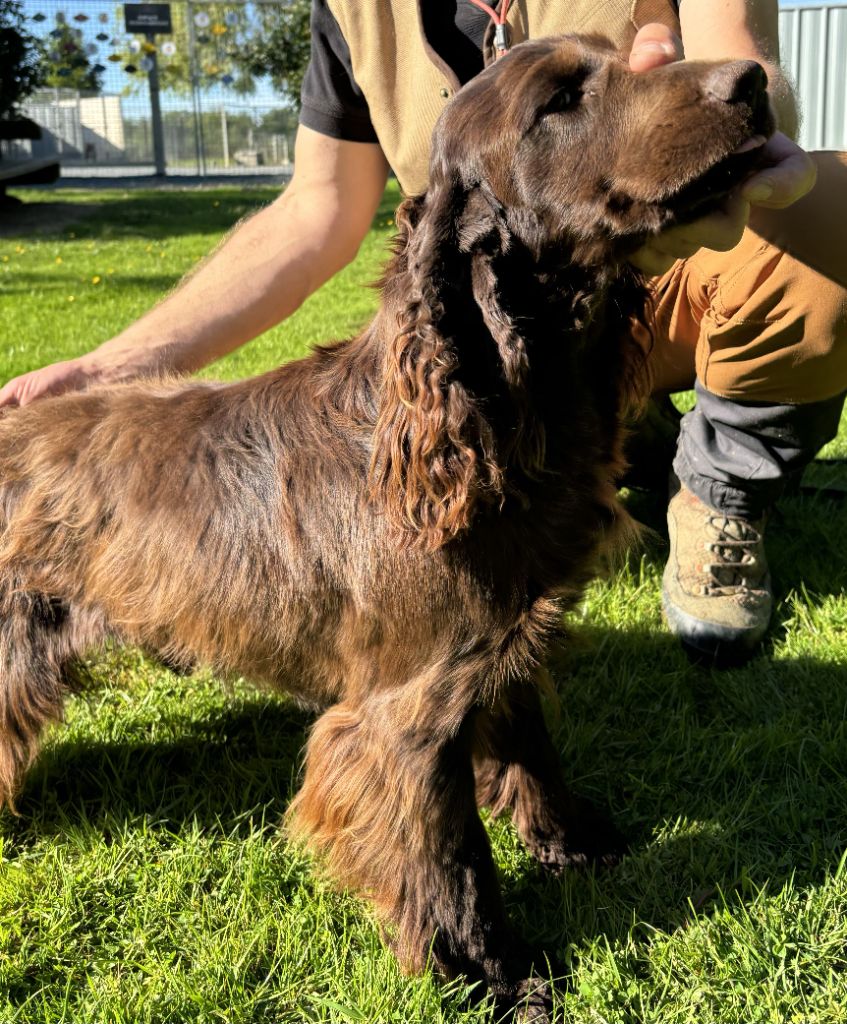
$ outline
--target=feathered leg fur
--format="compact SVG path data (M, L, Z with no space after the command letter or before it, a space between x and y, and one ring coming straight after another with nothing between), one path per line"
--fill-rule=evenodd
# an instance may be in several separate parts
M422 969L430 955L445 976L463 973L472 980L483 980L495 996L514 1002L528 993L528 959L513 937L505 917L489 843L476 807L471 749L474 711L470 711L452 734L446 736L439 721L425 714L409 715L403 701L384 694L374 696L358 706L343 702L328 710L316 723L307 747L305 781L290 810L293 829L319 851L336 880L370 896L387 928L400 963L411 972ZM540 988L532 998L546 999Z
M100 617L94 612L81 613L56 600L20 589L13 579L0 580L0 803L14 808L14 798L24 773L36 755L41 734L46 723L61 719L64 698L78 680L73 663L87 650L103 640L106 631Z
M481 712L477 718L474 748L477 802L482 806L489 806L494 817L510 809L515 827L532 855L545 867L554 871L589 862L614 863L625 850L625 841L616 828L587 801L573 796L565 785L558 756L546 728L536 686L528 683L513 689L495 709Z

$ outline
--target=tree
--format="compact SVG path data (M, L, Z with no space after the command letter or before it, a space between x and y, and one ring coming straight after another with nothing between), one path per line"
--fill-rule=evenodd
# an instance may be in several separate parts
M82 91L101 92L103 71L92 64L86 51L82 30L57 19L56 27L42 43L42 64L44 85Z
M240 49L239 61L250 74L257 76L267 74L278 88L287 95L293 106L298 106L303 78L310 54L310 0L289 0L281 9L273 5L257 5L260 27L245 40Z
M18 105L42 83L42 73L38 41L27 33L24 26L23 4L18 0L0 0L0 73L0 119L10 119L16 117Z
M280 108L267 112L261 119L259 127L263 133L293 136L297 129L298 114L290 109Z

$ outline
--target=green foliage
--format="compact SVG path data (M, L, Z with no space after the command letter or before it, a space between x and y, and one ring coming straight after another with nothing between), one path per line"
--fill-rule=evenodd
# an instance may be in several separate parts
M278 108L268 112L262 117L260 127L263 132L281 135L291 135L296 131L298 119L296 113L289 109Z
M42 83L43 72L40 63L40 53L37 41L26 31L23 6L20 0L0 0L0 70L0 119L16 116L18 105Z
M96 69L85 50L82 30L72 26L65 21L59 21L58 17L54 31L42 42L42 60L43 82L47 86L99 93L101 89L103 72Z
M280 10L265 4L257 6L262 24L261 30L253 34L243 45L240 59L245 67L254 75L268 74L273 82L294 104L298 104L303 77L310 55L310 32L309 23L310 3L306 0L290 0Z

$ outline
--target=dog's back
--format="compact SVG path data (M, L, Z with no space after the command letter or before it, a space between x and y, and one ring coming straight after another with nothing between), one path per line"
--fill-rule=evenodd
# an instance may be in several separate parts
M113 634L177 661L200 661L259 679L278 678L281 664L325 626L325 611L338 603L338 578L350 579L349 567L337 564L355 557L353 521L370 520L361 497L367 453L337 439L313 443L324 418L304 385L308 363L232 385L159 383L126 385L40 402L0 418L0 492L4 522L0 543L0 579L6 592L41 593L56 609L96 609Z

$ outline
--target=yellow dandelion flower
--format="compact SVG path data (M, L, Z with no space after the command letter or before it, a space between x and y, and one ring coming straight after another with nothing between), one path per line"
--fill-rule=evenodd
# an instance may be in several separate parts
M107 270L107 274L109 275L113 275L115 272L114 268L108 268Z
M91 282L94 286L95 285L99 284L101 282L101 278L99 275L95 275L91 278Z
M75 297L74 295L70 295L67 297L67 301L69 302L73 302L75 301Z
M5 255L3 256L2 257L2 262L7 263L9 262L9 256Z
M26 252L26 250L23 246L17 245L15 249L16 254L22 254Z
M55 258L55 263L60 266L63 262L63 259L60 255Z

